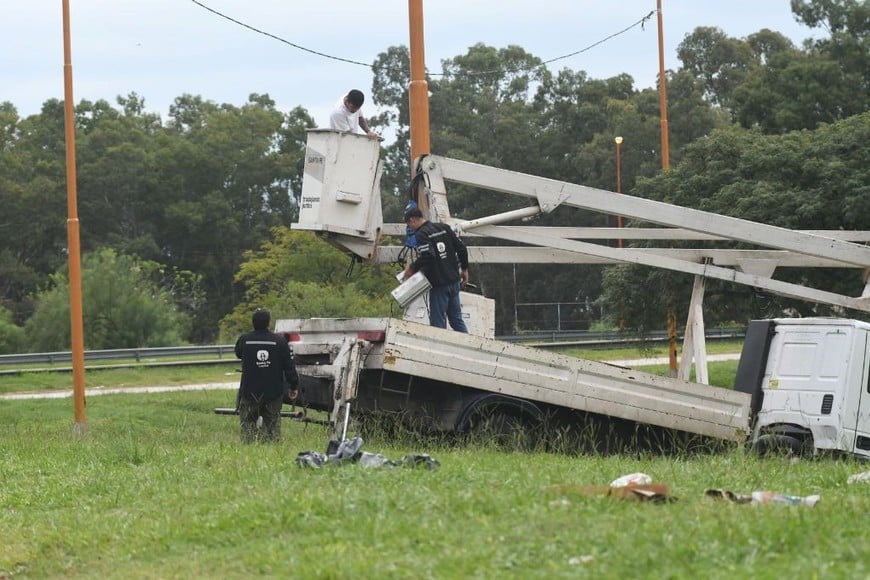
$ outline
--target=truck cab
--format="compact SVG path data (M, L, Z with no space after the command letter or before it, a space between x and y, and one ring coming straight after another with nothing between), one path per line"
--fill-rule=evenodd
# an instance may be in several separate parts
M815 452L839 452L865 458L870 457L870 324L856 320L833 318L808 318L804 319L777 319L753 321L748 330L734 388L753 394L752 408L754 415L752 446L761 454L781 449L800 454Z

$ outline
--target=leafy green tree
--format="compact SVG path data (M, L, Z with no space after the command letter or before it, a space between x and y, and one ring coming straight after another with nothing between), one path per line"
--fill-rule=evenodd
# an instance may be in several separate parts
M162 242L168 250L166 263L202 274L208 300L196 317L193 338L201 340L213 337L218 321L238 300L238 289L232 280L245 251L258 246L273 226L292 223L296 209L290 179L299 171L304 153L301 135L310 118L298 111L287 117L275 109L274 104L267 96L251 95L248 104L241 108L225 105L219 107L192 99L178 99L173 127L182 132L183 142L161 157L161 180L172 185L173 197L165 204Z
M866 94L856 93L862 85L844 74L840 64L834 59L824 55L792 51L781 53L771 58L766 65L734 91L733 100L735 119L745 127L757 126L769 134L804 129L813 129L824 123L833 122L867 110L870 102ZM791 95L786 100L782 95Z
M13 317L13 313L0 305L0 354L12 354L24 351L25 337L24 328L15 324Z
M123 253L135 254L144 259L160 260L164 258L158 240L163 238L158 228L164 199L158 177L156 156L160 127L159 116L143 113L144 101L134 94L118 99L124 110L120 112L105 101L89 102L84 100L75 108L79 130L77 141L77 165L79 213L82 224L82 247L86 252L108 244Z
M779 135L766 135L758 129L750 131L736 127L716 131L686 148L683 162L657 178L639 181L635 194L661 201L666 191L675 204L792 229L864 229L870 221L870 171L865 161L870 152L870 112L811 131L797 131ZM629 326L639 328L661 328L662 313L671 304L688 304L693 277L683 274L630 267L608 269L601 301L612 308L622 300ZM831 307L769 296L749 288L718 281L708 281L705 302L705 316L710 324L722 321L743 321L756 316L767 317L797 311L803 315L830 315L836 313ZM776 272L777 279L856 296L861 294L863 287L860 273L852 269L813 269L791 268ZM650 293L649 288L660 288L660 293Z
M796 19L810 28L824 28L831 36L805 40L802 50L796 47L780 33L765 29L741 39L729 37L718 28L698 27L680 43L677 53L683 65L680 71L690 74L702 84L705 96L714 104L729 112L731 118L747 128L758 126L768 133L779 133L802 129L811 129L867 111L870 105L870 9L866 3L854 0L792 0L791 7Z
M870 6L865 0L791 0L791 9L797 20L812 28L823 28L830 33L830 37L824 37L810 41L810 46L820 53L828 55L839 63L845 76L853 79L858 84L862 84L866 90L870 81L870 18Z
M341 251L319 239L313 233L293 231L281 225L273 229L271 239L264 242L259 250L246 252L245 259L236 276L236 281L245 288L244 298L221 323L221 336L228 340L240 332L249 330L251 313L258 307L270 308L273 318L388 316L393 305L388 292L397 285L392 272L380 267L368 267L352 268L354 263Z
M373 65L372 98L385 112L369 121L372 125L390 128L394 136L393 141L386 146L383 153L384 170L381 181L383 214L386 221L401 221L404 207L409 197L408 190L411 178L409 89L410 83L410 50L404 46L394 46L388 48L386 52L379 54Z
M714 104L726 108L730 107L733 92L743 81L749 73L756 59L748 42L727 36L721 29L714 27L698 27L682 41L678 47L677 53L684 69L702 81L705 94Z
M31 313L29 297L43 277L66 262L67 221L63 127L63 108L59 101L49 100L44 105L41 113L21 120L11 103L0 103L0 208L0 301L13 311L15 320L20 323Z
M117 253L109 248L84 256L82 266L82 299L85 348L96 350L102 349L169 346L183 344L189 321L175 309L170 294L150 282L147 274L134 258ZM51 276L51 287L38 293L36 310L25 326L28 345L32 352L70 350L69 286L64 269Z

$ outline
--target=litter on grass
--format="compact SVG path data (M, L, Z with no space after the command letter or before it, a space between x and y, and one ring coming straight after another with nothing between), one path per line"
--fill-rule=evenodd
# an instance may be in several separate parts
M801 506L812 507L816 505L821 499L819 495L799 496L791 495L768 491L755 491L749 494L739 494L728 490L718 489L709 489L705 491L705 496L715 499L719 499L741 504L764 505L772 504L779 505Z
M631 485L648 485L652 483L652 477L644 473L637 472L619 477L610 483L610 487L623 487Z
M577 494L592 497L607 497L625 500L632 500L659 503L674 502L678 499L670 495L669 487L665 484L656 483L654 484L631 484L618 487L595 485L564 484L545 486L543 491L564 494Z
M298 454L296 460L297 465L301 467L318 468L326 466L337 466L347 464L358 464L365 468L421 467L428 470L434 470L441 466L438 460L426 454L413 454L405 455L397 460L392 460L382 454L362 451L363 440L359 436L354 438L340 441L330 441L325 454L317 451L303 451Z
M544 486L543 491L554 492L562 494L577 494L587 496L597 496L657 503L672 502L678 499L671 496L669 488L666 484L652 483L652 477L644 473L637 472L622 476L612 481L608 486L567 484Z

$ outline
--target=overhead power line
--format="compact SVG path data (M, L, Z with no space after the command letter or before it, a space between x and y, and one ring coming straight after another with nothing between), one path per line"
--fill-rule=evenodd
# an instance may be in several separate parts
M219 17L226 19L235 24L288 45L299 50L324 58L361 66L371 69L375 69L374 65L328 54L299 45L277 35L260 29L222 13L210 7L198 0L190 0L195 4ZM566 59L588 51L609 41L639 26L643 29L645 24L656 12L651 10L649 13L623 29L607 36L579 50L544 61L537 65L528 68L523 67L509 70L508 72L517 72L538 68L557 61ZM445 73L427 73L431 76L472 76L496 73L505 69L487 71L477 71L460 75Z

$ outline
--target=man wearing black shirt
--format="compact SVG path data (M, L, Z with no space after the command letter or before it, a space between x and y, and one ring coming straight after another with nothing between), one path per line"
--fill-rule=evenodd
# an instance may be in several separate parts
M459 294L461 286L468 283L468 255L467 248L448 225L425 220L420 209L415 207L406 211L404 218L406 224L414 230L420 257L406 267L404 274L405 280L416 272L422 271L429 281L432 287L429 292L430 326L445 328L448 320L452 329L461 332L469 332L462 317Z
M254 442L257 438L257 422L259 417L263 417L262 430L264 439L270 441L280 441L280 413L284 398L289 393L290 400L295 400L299 382L294 360L293 351L284 337L269 331L270 317L269 310L257 309L252 316L253 331L240 336L235 346L235 354L242 362L242 375L239 393L239 407L241 440L246 443Z

